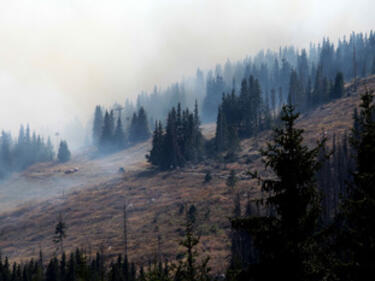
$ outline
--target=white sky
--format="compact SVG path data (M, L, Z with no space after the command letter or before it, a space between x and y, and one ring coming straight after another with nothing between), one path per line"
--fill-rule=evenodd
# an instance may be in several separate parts
M95 104L111 104L116 100L122 103L126 96L134 96L143 89L150 90L156 84L162 86L194 74L197 67L207 69L228 59L235 60L253 54L262 48L276 49L281 45L294 44L300 47L307 46L310 41L318 41L324 36L329 36L334 40L353 31L366 32L375 27L375 0L257 0L205 0L135 0L0 0L0 127L7 130L18 128L19 124L29 122L32 127L47 130L55 127L59 129L76 116L85 123Z

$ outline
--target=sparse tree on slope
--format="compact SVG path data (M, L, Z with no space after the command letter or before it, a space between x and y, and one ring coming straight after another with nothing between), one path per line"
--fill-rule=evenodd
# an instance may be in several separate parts
M93 141L94 145L99 145L102 134L103 124L103 115L100 105L96 106L94 116L93 129L92 133Z
M339 260L336 267L340 280L366 280L371 276L375 276L375 221L373 217L375 212L375 125L375 109L372 92L367 91L362 97L361 110L358 117L358 126L354 127L351 140L355 155L356 166L353 175L353 183L349 187L347 198L344 200L341 213L338 218L342 226L342 230L338 237L337 246Z
M54 243L59 244L60 250L62 254L64 251L64 246L63 242L66 237L66 225L61 214L59 214L58 221L55 228L55 232Z
M58 158L59 162L66 162L70 160L71 154L69 150L67 142L63 140L63 141L60 142L58 153Z
M258 216L236 219L232 220L232 226L246 231L254 238L254 242L259 255L259 260L241 273L241 278L252 278L256 280L308 280L310 269L310 259L313 255L311 244L312 238L316 230L320 211L319 204L319 196L315 181L315 175L321 164L317 159L322 143L312 150L302 144L303 140L302 134L303 130L295 128L295 120L299 117L294 112L294 106L283 106L281 118L284 124L282 128L275 129L272 143L268 143L266 149L262 151L266 167L270 167L274 173L274 177L267 179L260 179L256 173L253 175L261 181L262 191L267 194L266 198L260 201L266 209L276 210L266 217Z
M124 130L123 129L122 122L120 117L119 115L117 122L114 134L114 140L116 148L121 150L122 149L126 146Z

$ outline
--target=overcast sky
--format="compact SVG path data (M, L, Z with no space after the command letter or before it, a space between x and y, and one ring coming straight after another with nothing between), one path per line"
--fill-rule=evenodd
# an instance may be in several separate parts
M300 47L307 46L310 41L318 41L324 36L329 36L334 40L353 31L366 32L375 27L375 1L371 0L249 0L245 1L239 0L139 0L133 1L117 0L0 0L0 127L9 130L27 122L34 128L51 128L56 126L57 130L76 116L84 122L95 104L110 104L117 100L122 103L127 96L135 96L140 90L150 90L155 84L163 86L194 74L197 67L207 69L228 59L237 60L264 48L276 49L281 45L294 44Z

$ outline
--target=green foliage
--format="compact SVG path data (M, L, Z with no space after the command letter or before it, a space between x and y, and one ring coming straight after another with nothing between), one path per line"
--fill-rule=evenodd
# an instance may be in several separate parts
M199 243L199 238L194 234L193 224L189 218L186 222L185 235L185 239L180 243L186 250L185 254L185 258L177 264L174 280L195 281L206 281L211 280L210 271L211 270L208 266L209 257L207 257L200 261L198 252L196 248Z
M25 130L23 125L21 125L18 136L19 137L13 140L11 134L4 131L1 132L0 139L0 179L4 178L11 174L14 171L20 171L35 163L42 162L52 161L54 157L54 149L50 138L47 139L47 142L39 135L35 133L30 134L30 129L28 125Z
M375 190L374 186L375 178L375 109L372 92L367 91L362 97L361 109L352 133L351 142L354 149L356 166L353 175L353 182L349 185L348 194L344 200L342 206L338 219L340 223L340 230L338 234L336 243L337 259L335 266L335 273L339 276L340 280L365 280L370 276L374 276L375 272L374 263L375 265L375 223L373 216L375 209Z
M253 135L262 130L270 128L272 115L269 106L269 101L262 102L260 84L259 86L259 81L252 76L248 79L242 79L240 94L238 97L233 89L231 94L224 94L220 105L218 111L216 124L215 145L216 152L220 152L228 150L228 156L234 156L239 147L239 142L240 138L248 137Z
M63 219L61 213L58 218L58 221L55 228L55 234L53 242L56 244L60 244L61 253L62 252L64 252L64 249L63 242L66 237L66 225Z
M209 183L212 179L211 171L207 171L204 178L204 183Z
M103 122L104 122L103 117L103 115L101 107L98 104L95 109L94 116L93 127L92 134L93 142L95 145L99 145L102 134Z
M236 229L241 229L246 231L254 238L254 242L259 255L258 260L241 273L248 276L253 276L254 280L271 280L277 278L285 280L308 280L312 265L310 259L314 254L311 250L314 244L312 238L317 229L319 214L319 196L315 181L315 174L320 169L320 164L317 158L324 141L320 142L317 147L310 149L303 144L302 129L295 129L295 122L298 117L292 105L283 106L281 118L283 122L283 127L274 130L273 143L268 143L266 149L262 151L265 166L272 169L274 176L267 179L259 178L256 172L252 175L261 181L262 191L267 194L266 198L259 202L270 211L269 216L256 216L234 219L231 225Z
M69 150L67 142L63 140L63 141L60 142L60 144L57 157L58 157L59 162L66 162L70 160L71 154Z
M203 149L203 137L200 131L199 120L197 104L195 108L194 113L190 113L188 109L182 111L179 103L176 111L175 107L169 112L165 131L162 127L161 122L156 123L153 135L152 148L150 152L146 157L150 163L163 169L172 169L184 166L186 162L196 162L202 159Z
M126 143L124 130L122 124L122 122L120 116L119 116L117 120L116 129L115 127L114 136L114 143L115 149L119 149L120 150L126 147Z
M138 114L134 112L131 122L129 130L129 142L134 144L135 143L141 142L146 140L150 137L150 133L149 129L147 116L146 112L143 107L139 107Z

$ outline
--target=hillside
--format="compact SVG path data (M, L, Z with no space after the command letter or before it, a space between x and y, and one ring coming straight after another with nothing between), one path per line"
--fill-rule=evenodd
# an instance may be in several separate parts
M271 132L263 132L256 137L241 141L242 150L238 162L225 165L212 161L169 172L157 172L149 168L144 156L150 148L150 143L144 143L110 156L96 159L90 158L90 151L80 154L67 164L46 163L33 166L21 174L16 174L6 182L0 185L0 201L2 212L0 216L0 247L2 254L14 259L21 260L37 256L40 248L48 257L54 253L53 234L57 216L61 213L64 217L68 227L65 245L67 251L79 246L91 253L101 249L110 257L122 252L122 210L125 199L129 205L129 241L130 259L139 262L146 262L154 257L158 247L157 236L161 234L161 249L163 256L173 260L180 251L178 242L181 238L184 218L183 214L185 206L194 203L198 210L198 222L202 221L198 228L201 234L201 249L211 256L211 266L217 271L222 271L227 267L223 262L229 255L229 218L232 208L231 194L225 186L225 179L231 169L235 169L240 177L238 187L241 191L244 204L248 193L252 196L256 196L257 192L255 185L246 174L247 170L261 169L259 150L269 138ZM361 80L359 90L354 94L351 84L346 86L348 96L320 107L309 113L301 116L297 125L305 130L305 140L312 145L324 133L329 137L335 134L339 136L349 129L352 123L353 107L359 104L359 95L366 87L375 88L375 76ZM210 183L202 184L206 170L211 170L213 178ZM206 136L213 136L214 125L205 125L203 129ZM79 170L72 174L65 174L65 171L75 167ZM118 172L119 167L124 167L126 171L123 175ZM14 204L21 204L16 209ZM25 198L33 200L25 202Z

